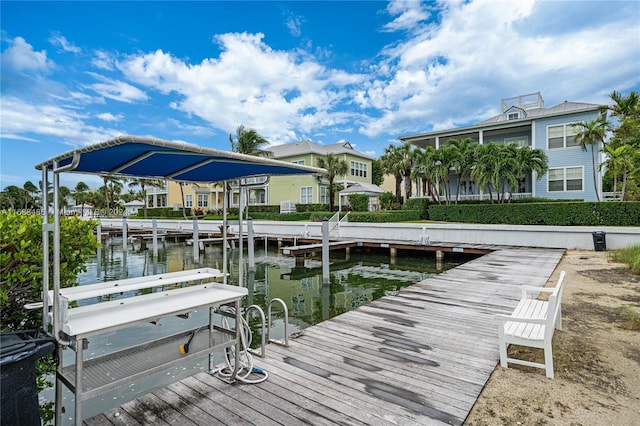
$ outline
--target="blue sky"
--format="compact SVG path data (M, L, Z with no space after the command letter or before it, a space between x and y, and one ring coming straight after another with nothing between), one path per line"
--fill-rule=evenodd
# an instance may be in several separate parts
M256 130L274 145L308 139L324 145L349 140L357 149L376 158L402 135L472 124L499 113L500 99L540 91L548 107L566 100L606 104L612 91L640 90L640 1L393 1L315 1L77 2L1 1L0 6L0 188L41 180L33 166L63 152L124 134L146 135L221 149L230 149L228 137L240 124ZM101 179L66 175L61 183L73 187L80 179L97 188Z

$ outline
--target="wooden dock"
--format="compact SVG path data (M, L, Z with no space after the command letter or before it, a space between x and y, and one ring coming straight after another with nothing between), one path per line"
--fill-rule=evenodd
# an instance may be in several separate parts
M497 313L507 313L515 307L520 295L519 286L524 284L541 286L545 284L565 251L548 249L503 249L491 253L349 312L309 328L286 347L268 345L266 358L256 358L256 365L269 373L269 380L257 385L227 384L203 372L150 393L85 421L85 425L219 425L412 425L462 424L499 360L497 326L492 317Z

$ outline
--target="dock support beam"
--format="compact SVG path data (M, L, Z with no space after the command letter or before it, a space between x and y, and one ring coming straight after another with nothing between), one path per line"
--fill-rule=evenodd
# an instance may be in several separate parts
M442 262L444 258L444 251L438 250L436 252L436 261L438 261Z
M329 233L328 220L325 216L322 223L322 266L323 284L330 284L329 258Z
M397 248L393 247L390 247L390 262L391 264L395 264L397 256Z

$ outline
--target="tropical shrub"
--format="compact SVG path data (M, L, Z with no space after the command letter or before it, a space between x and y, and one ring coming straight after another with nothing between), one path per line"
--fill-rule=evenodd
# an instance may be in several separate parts
M397 222L420 221L421 212L417 210L398 210L396 211L388 211L366 212L353 212L349 214L349 222L365 222L376 223Z
M409 198L404 204L402 208L404 210L416 210L420 212L420 217L423 219L429 219L429 214L428 210L429 204L429 198Z
M349 194L348 197L349 204L352 211L361 212L365 212L369 210L369 196L365 194Z
M34 214L20 214L9 211L0 211L0 218L0 299L0 323L3 331L34 329L41 329L41 310L25 311L24 305L31 302L40 301L43 282L42 262L42 216ZM75 284L78 273L86 269L85 264L89 256L94 253L98 245L93 231L98 222L82 220L74 217L60 217L60 287L68 287ZM49 261L53 262L52 243Z

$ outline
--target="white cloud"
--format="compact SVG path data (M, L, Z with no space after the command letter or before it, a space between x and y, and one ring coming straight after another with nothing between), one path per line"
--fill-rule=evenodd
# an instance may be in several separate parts
M109 53L102 50L97 50L94 52L94 56L91 61L92 65L97 68L103 70L113 70L114 68L115 58Z
M103 76L96 73L90 72L89 74L102 82L84 86L94 91L105 98L127 103L132 103L147 100L148 96L141 90L129 84L122 81L117 81Z
M86 145L108 139L123 132L120 131L102 128L90 125L87 121L87 117L71 109L65 108L50 104L41 104L37 105L28 103L20 99L12 97L3 97L0 112L0 122L2 122L2 139L16 139L10 135L38 135L44 137L54 137L64 143L74 146ZM33 138L34 142L38 139Z
M49 72L54 65L52 61L47 58L47 54L45 50L37 52L33 50L33 46L26 42L25 38L17 37L10 41L11 46L6 49L0 56L0 60L3 68L12 70L18 72L37 72L44 73Z
M348 102L348 88L361 82L364 77L326 68L305 55L274 50L263 42L263 34L234 33L215 36L223 51L218 58L207 59L198 64L192 65L159 50L155 52L138 56L131 56L117 64L126 77L137 84L146 86L167 95L173 92L181 97L172 103L173 108L202 118L217 128L232 132L240 124L253 128L274 143L296 140L300 134L325 127L349 123L354 117L353 113L337 112L336 107L343 102Z
M304 17L296 15L288 9L284 13L285 20L285 24L289 31L292 36L296 37L300 37L302 33L302 24L304 21Z
M601 9L602 19L582 25L571 16L573 8L566 10L560 2L545 2L546 8L552 6L559 22L570 23L560 35L536 35L522 31L523 21L531 25L549 15L536 16L538 2L533 1L503 2L482 0L471 2L442 2L438 26L428 25L414 31L412 37L401 43L387 47L382 53L386 58L378 67L378 77L365 84L354 98L362 108L375 108L381 112L379 117L373 117L359 129L364 135L400 134L465 125L479 121L499 112L499 100L503 98L540 91L550 107L566 99L587 102L604 102L608 92L637 86L639 57L637 24L607 18L607 9ZM401 8L395 10L390 6L389 10L405 13Z
M78 47L69 42L64 36L56 32L49 38L49 42L54 46L59 47L62 51L71 53L78 54L82 52L81 48Z
M115 122L122 121L123 117L123 115L122 114L114 115L111 113L98 113L100 114L96 114L96 118L97 118L103 121L111 122Z
M389 14L393 16L398 15L394 20L386 24L383 28L384 31L415 30L417 25L429 19L430 15L426 5L419 1L395 0L391 0L386 9Z

